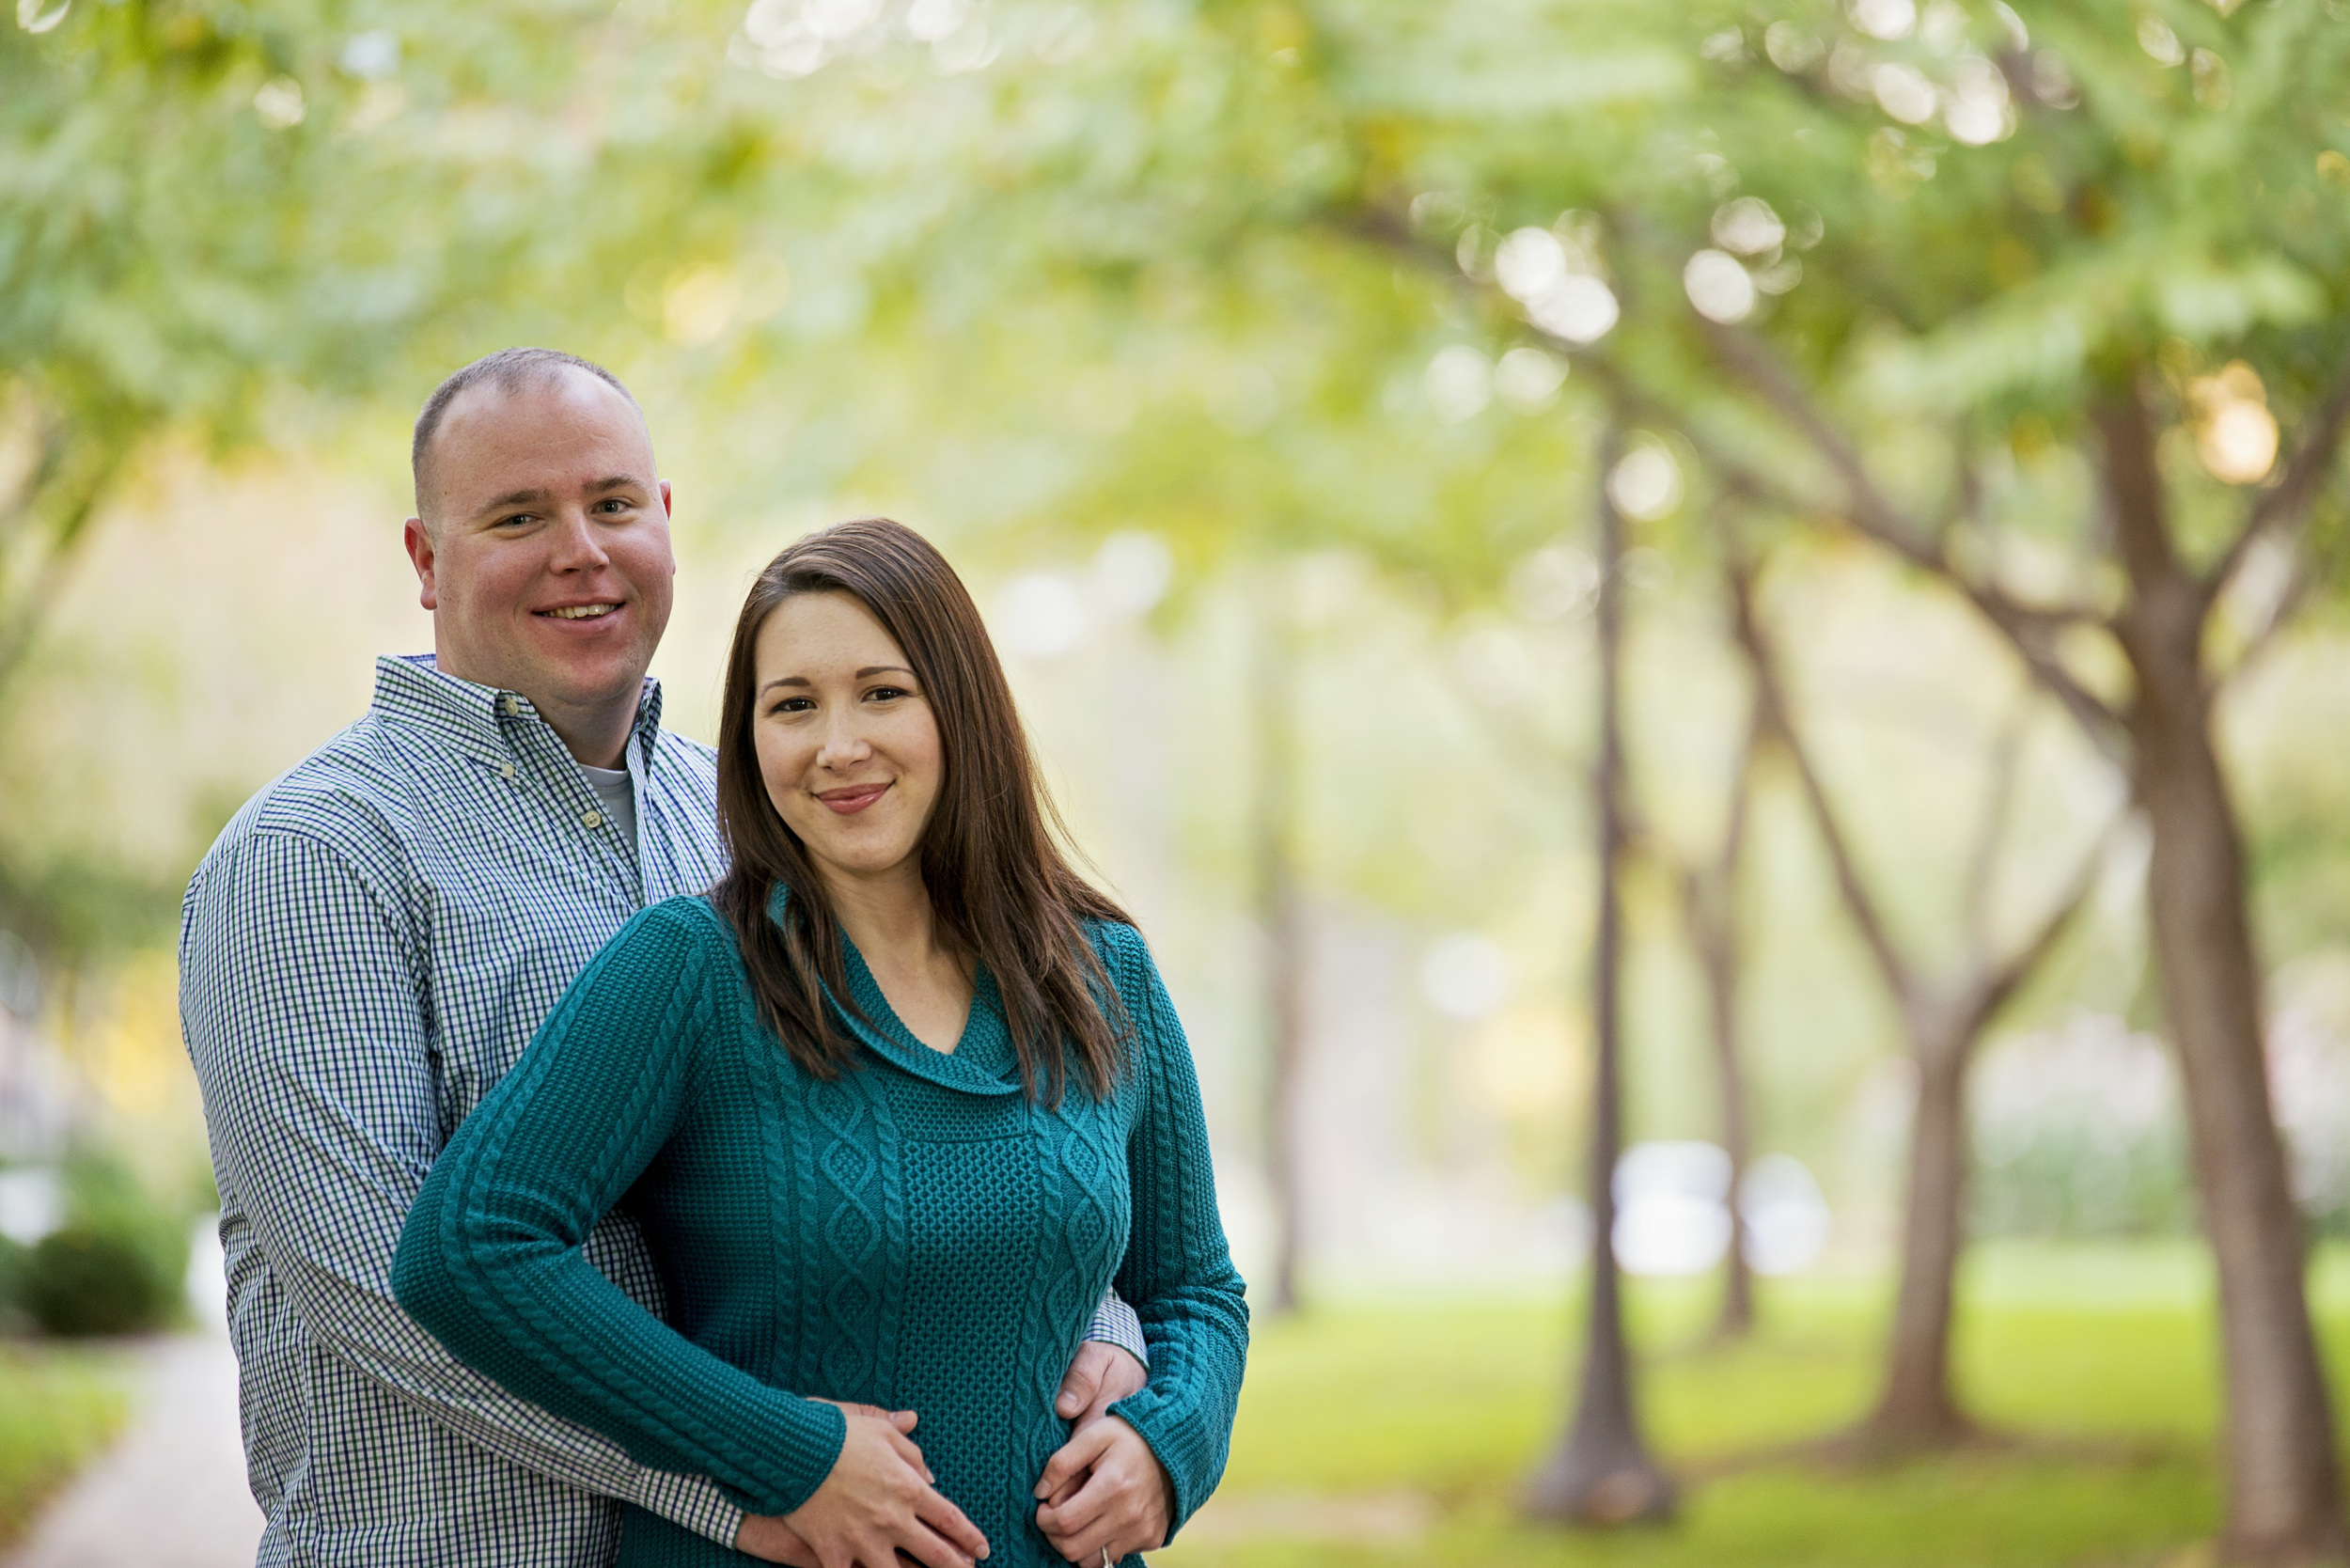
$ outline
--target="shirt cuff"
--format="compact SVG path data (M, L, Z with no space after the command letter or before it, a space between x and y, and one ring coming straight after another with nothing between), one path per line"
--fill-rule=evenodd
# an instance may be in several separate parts
M715 1483L705 1478L655 1470L639 1471L634 1496L629 1500L655 1514L728 1548L733 1547L744 1518L744 1512L733 1503Z
M1109 1343L1126 1351L1147 1371L1150 1366L1150 1356L1137 1313L1114 1292L1105 1294L1094 1311L1085 1337L1087 1341Z

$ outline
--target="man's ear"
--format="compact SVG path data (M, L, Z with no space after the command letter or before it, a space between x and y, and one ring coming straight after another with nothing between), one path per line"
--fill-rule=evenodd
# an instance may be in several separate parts
M403 543L419 581L419 603L429 612L437 608L437 593L435 571L435 546L431 531L419 517L410 517L404 525Z
M666 517L673 517L673 498L671 482L666 479L658 481L658 489Z

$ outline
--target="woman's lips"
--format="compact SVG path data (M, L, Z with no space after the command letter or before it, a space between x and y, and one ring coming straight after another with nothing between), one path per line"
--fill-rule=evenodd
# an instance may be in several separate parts
M889 787L886 783L854 787L820 793L815 797L837 814L847 815L860 812L880 799Z

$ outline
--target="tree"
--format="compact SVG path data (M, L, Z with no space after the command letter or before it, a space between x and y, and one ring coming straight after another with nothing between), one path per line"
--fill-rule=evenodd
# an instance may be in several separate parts
M323 439L341 419L415 406L432 382L537 303L542 321L576 307L580 291L555 279L572 261L540 242L577 169L490 131L500 113L565 89L564 64L601 38L576 16L539 15L483 40L473 8L433 4L401 10L400 26L352 30L340 8L297 0L243 6L49 3L18 7L16 26L0 25L0 728L55 604L112 502L156 472L152 458L177 448L222 459L288 438ZM114 844L75 846L42 839L39 812L14 809L0 832L0 922L67 959L145 933L174 908L185 867L131 864Z
M2099 844L2023 937L2002 950L1993 935L1990 903L2016 788L2022 730L2018 722L1995 743L1987 797L1964 879L1966 953L1956 975L1935 977L1899 940L1861 867L1849 832L1830 799L1792 712L1776 653L1757 616L1752 571L1731 546L1731 624L1752 677L1762 731L1787 760L1832 869L1840 898L1900 1017L1907 1053L1917 1071L1902 1231L1899 1283L1881 1393L1863 1433L1877 1445L1917 1447L1952 1442L1972 1430L1950 1385L1950 1351L1957 1268L1965 1234L1966 1076L1982 1034L2050 952L2094 888L2103 851Z
M1747 1214L1739 1203L1739 1191L1753 1155L1753 1095L1747 1090L1747 1053L1738 1011L1747 946L1739 893L1747 868L1747 831L1753 816L1753 785L1762 745L1762 716L1760 704L1747 723L1723 814L1723 835L1709 860L1672 868L1681 902L1681 923L1706 980L1706 1038L1714 1048L1714 1074L1723 1121L1723 1154L1730 1156L1730 1248L1723 1253L1723 1306L1716 1322L1716 1339L1745 1339L1756 1325L1756 1277L1747 1245Z
M2304 1294L2301 1238L2264 1076L2260 987L2238 830L2211 730L2211 697L2233 650L2262 637L2296 593L2248 604L2243 563L2280 545L2307 564L2309 531L2339 525L2336 456L2350 400L2341 308L2350 213L2333 191L2350 173L2330 112L2350 43L2319 0L2242 8L2077 0L2016 11L1889 0L1882 5L1694 6L1647 24L1615 10L1412 17L1354 10L1333 44L1383 169L1353 227L1392 243L1447 212L1464 262L1538 328L1597 346L1582 362L1614 383L1634 416L1683 432L1716 478L1796 515L1829 517L1952 588L1999 632L2023 667L2126 775L2154 840L2147 902L2169 1027L2184 1064L2196 1169L2220 1279L2230 1560L2283 1561L2341 1555L2344 1540L2331 1419ZM1616 55L1604 80L1588 50ZM1403 193L1444 192L1442 210Z
M1715 1332L1716 1340L1734 1341L1750 1335L1755 1322L1754 1271L1749 1258L1748 1231L1740 1200L1743 1179L1753 1153L1753 1117L1743 1047L1742 980L1747 947L1741 896L1758 763L1766 737L1766 717L1757 694L1739 741L1719 836L1711 855L1684 860L1650 831L1639 835L1644 849L1663 863L1677 894L1684 933L1704 981L1708 1032L1717 1090L1721 1147L1728 1159L1730 1231L1723 1264L1724 1289Z
M1623 518L1602 480L1595 505L1600 532L1597 611L1599 734L1591 787L1597 809L1597 916L1591 986L1594 1053L1588 1170L1591 1215L1589 1294L1583 1359L1573 1419L1560 1446L1531 1481L1526 1502L1536 1516L1610 1527L1669 1518L1677 1501L1672 1483L1649 1454L1637 1417L1621 1302L1621 1270L1615 1256L1613 1179L1622 1147L1621 1002L1622 924L1620 881L1626 850L1627 829L1622 715ZM1622 451L1621 435L1612 429L1601 451L1601 474L1611 473Z
M1264 1145L1275 1230L1273 1274L1267 1292L1267 1309L1276 1316L1294 1311L1301 1302L1298 1274L1304 1240L1305 1167L1299 1101L1307 1031L1306 968L1309 956L1296 842L1298 719L1295 696L1300 645L1290 625L1294 613L1286 574L1277 565L1262 570L1256 608L1257 642L1251 666L1256 754L1252 794L1257 913L1262 949L1266 1038Z

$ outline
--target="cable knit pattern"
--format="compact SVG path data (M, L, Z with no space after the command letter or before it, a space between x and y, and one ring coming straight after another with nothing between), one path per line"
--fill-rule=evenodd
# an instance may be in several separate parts
M942 1488L990 1539L993 1563L1038 1568L1059 1561L1034 1525L1033 1483L1069 1430L1051 1409L1059 1380L1110 1280L1139 1313L1152 1359L1147 1388L1116 1406L1167 1466L1180 1526L1220 1479L1246 1356L1247 1309L1220 1226L1196 1076L1181 1028L1140 935L1124 926L1099 928L1094 941L1136 1031L1132 1074L1099 1102L1075 1086L1052 1108L1023 1095L996 991L985 973L955 1052L931 1051L901 1027L853 948L841 1023L861 1043L861 1066L829 1085L807 1076L757 1018L731 931L702 899L674 899L633 919L579 978L526 1051L437 1159L404 1231L393 1277L400 1301L462 1359L521 1396L609 1435L645 1465L710 1476L750 1512L788 1513L812 1495L837 1457L845 1424L825 1398L918 1411L917 1440ZM649 1315L582 1260L580 1243L616 1207L639 1221L665 1279L671 1325ZM634 1507L623 1527L622 1564L696 1564L749 1560Z

